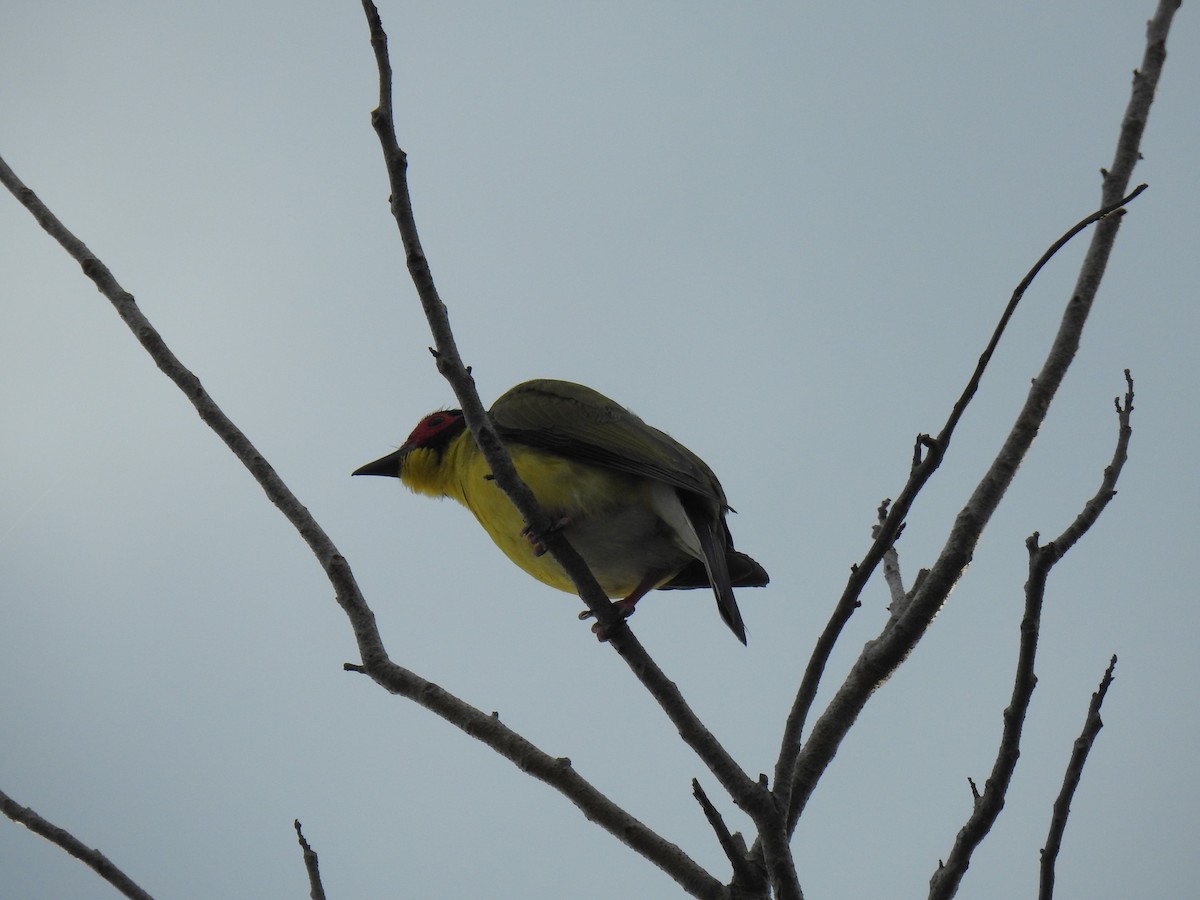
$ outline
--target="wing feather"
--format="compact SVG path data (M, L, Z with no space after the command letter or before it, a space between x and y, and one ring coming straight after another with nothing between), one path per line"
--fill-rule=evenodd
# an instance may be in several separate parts
M696 455L665 433L647 424L633 413L590 388L567 382L543 379L522 383L504 394L493 405L489 413L503 438L508 440L547 450L572 459L656 480L709 499L721 510L727 509L724 493L714 474Z

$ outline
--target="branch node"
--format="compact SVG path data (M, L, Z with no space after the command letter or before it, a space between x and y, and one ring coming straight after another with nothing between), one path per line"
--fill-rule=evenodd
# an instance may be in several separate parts
M921 433L916 437L914 445L911 469L915 470L921 465L925 458L922 450L926 449L931 451L937 448L938 441L930 435L925 433Z

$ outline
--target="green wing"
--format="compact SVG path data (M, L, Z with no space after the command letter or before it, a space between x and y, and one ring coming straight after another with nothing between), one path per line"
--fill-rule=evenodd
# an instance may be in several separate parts
M490 416L504 439L551 451L572 459L660 481L714 502L721 512L727 508L724 493L714 474L702 460L678 442L603 395L585 386L563 381L541 379L523 383L506 392L491 407Z

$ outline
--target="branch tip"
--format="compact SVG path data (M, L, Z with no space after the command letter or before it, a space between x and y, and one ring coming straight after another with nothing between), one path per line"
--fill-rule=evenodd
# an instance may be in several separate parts
M1055 878L1055 866L1070 811L1071 802L1080 781L1085 763L1096 738L1104 725L1100 715L1102 705L1113 678L1117 657L1113 654L1097 689L1092 695L1082 731L1073 743L1061 790L1053 805L1051 820L1046 843L1040 857L1039 899L1046 900L1052 897Z
M697 779L693 777L692 782L693 795L699 804L733 870L733 883L740 883L748 888L761 888L765 882L762 876L748 861L745 846L739 835L735 835L730 832L719 812L709 799Z
M325 900L326 895L320 878L318 856L304 837L300 821L296 818L293 823L295 829L310 883L310 900Z

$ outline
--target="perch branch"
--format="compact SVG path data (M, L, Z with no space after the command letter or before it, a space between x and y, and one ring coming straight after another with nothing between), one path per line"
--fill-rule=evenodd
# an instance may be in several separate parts
M498 486L505 491L534 533L541 535L543 544L572 580L585 604L607 631L610 643L662 708L682 736L740 807L754 816L757 787L689 707L675 684L670 681L641 645L600 588L589 569L561 532L550 527L550 520L516 472L505 447L491 423L478 396L469 370L463 363L451 331L447 308L438 294L418 236L407 184L407 160L396 135L391 100L391 67L388 58L386 34L372 0L363 0L378 68L380 84L379 106L372 112L372 123L380 141L391 187L391 204L401 235L409 270L436 343L437 368L451 384L473 435L487 461Z

